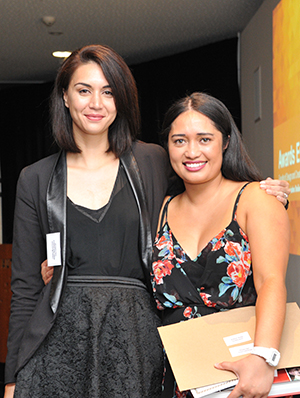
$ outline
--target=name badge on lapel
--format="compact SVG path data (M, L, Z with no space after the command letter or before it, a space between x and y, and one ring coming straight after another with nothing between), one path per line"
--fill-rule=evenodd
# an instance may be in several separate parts
M60 232L55 232L57 233L50 233L46 235L46 240L47 256L48 266L60 266L61 264L61 253L60 236Z

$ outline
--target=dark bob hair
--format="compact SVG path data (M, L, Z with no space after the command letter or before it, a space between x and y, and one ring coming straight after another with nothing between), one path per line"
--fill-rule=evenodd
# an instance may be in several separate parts
M94 62L102 68L103 73L111 88L113 93L117 114L116 118L109 128L108 136L109 144L108 152L111 151L118 157L129 148L138 135L140 126L140 117L136 84L131 72L121 56L108 46L102 45L89 45L75 51L65 60L58 71L51 99L51 107L52 129L55 140L60 148L70 152L77 153L81 152L76 143L73 134L72 121L69 110L64 104L63 95L68 88L71 78L78 67L89 62Z
M164 144L167 150L168 137L174 121L181 113L191 110L199 112L209 118L218 131L220 131L223 137L223 146L228 145L223 154L222 170L222 175L229 180L238 181L259 181L262 179L260 173L250 158L242 141L241 135L230 113L224 104L217 99L209 95L202 93L196 92L179 100L172 105L167 112L164 119L162 129L162 136Z

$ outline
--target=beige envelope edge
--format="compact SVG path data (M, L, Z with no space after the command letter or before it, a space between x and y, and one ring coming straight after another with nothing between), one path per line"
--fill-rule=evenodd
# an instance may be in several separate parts
M158 328L159 333L161 338L178 385L181 391L183 391L237 378L232 372L218 370L214 368L214 364L218 362L239 360L247 355L232 358L229 349L226 345L223 338L229 336L240 333L248 332L251 338L246 344L253 342L255 327L255 306L250 306L221 312ZM278 368L294 367L300 365L300 311L297 303L288 303L286 307L286 318L280 346L281 357Z

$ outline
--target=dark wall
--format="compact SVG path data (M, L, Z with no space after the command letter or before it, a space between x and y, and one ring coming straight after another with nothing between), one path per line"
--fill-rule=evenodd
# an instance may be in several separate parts
M159 143L159 132L164 113L173 101L195 91L203 91L217 97L225 103L233 115L239 127L240 125L240 101L237 77L237 39L231 39L202 47L195 50L137 65L131 66L139 91L142 120L142 133L140 138L145 141ZM0 156L2 180L3 243L11 243L16 184L18 176L22 168L56 151L56 147L53 143L49 121L49 98L53 83L19 86L0 90L0 118L1 122L0 141Z
M219 42L193 50L138 65L130 66L136 80L139 92L142 120L142 140L148 142L159 142L158 132L160 129L164 114L172 103L182 97L195 91L203 91L216 97L220 100L224 102L232 114L239 128L241 123L240 117L241 113L238 81L237 58L237 48L238 42L236 38Z
M49 115L48 108L49 98L53 83L39 84L23 85L0 90L0 118L1 122L0 141L0 153L2 184L2 209L3 231L3 243L12 243L12 229L15 194L17 179L22 168L40 159L57 150L55 146L50 132Z

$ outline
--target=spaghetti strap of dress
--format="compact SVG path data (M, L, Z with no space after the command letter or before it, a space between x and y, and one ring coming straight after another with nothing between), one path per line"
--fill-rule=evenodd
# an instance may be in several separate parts
M252 182L247 182L247 183L243 185L238 194L234 205L232 216L232 221L236 218L236 214L237 208L241 195L246 187L246 186L250 184Z
M167 217L168 207L172 199L174 199L175 196L170 196L170 197L166 202L163 209L160 221L159 230L161 230L164 224L164 220L167 221ZM238 193L234 206L232 215L232 219L233 221L236 217L236 214L237 208L241 195L246 187L247 186L252 182L248 182L244 184Z
M160 222L159 230L161 230L163 226L164 222L165 219L167 222L167 214L168 208L170 201L176 196L171 196L166 202L163 209L161 217Z

